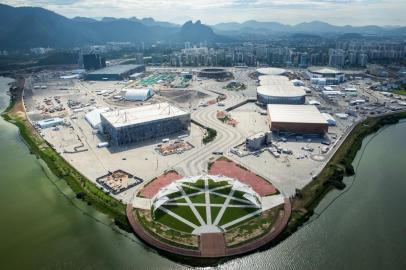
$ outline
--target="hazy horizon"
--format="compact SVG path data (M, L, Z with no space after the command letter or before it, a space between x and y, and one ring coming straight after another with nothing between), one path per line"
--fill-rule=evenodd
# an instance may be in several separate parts
M26 0L6 1L2 3L14 6L33 6L45 8L67 17L72 18L77 16L93 18L111 17L126 18L134 16L140 18L151 17L157 20L181 24L189 20L200 20L204 23L211 25L226 22L241 22L252 20L267 22L272 21L290 25L317 20L336 25L349 25L358 26L369 25L392 26L406 26L406 1L397 0L284 0L190 0L186 2L178 0L167 1L159 0L139 1L141 0L109 1L103 0L99 1L91 0L42 0L38 1Z

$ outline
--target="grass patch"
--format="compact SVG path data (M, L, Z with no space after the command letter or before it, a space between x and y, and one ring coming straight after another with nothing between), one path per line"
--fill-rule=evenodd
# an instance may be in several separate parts
M211 189L224 186L228 185L228 182L226 181L221 181L217 182L211 179L208 180L208 185L209 189Z
M187 233L175 230L165 225L158 222L153 221L150 215L150 211L146 210L134 210L134 214L140 222L144 229L153 235L161 241L176 246L183 247L181 248L198 249L198 240L197 236Z
M213 204L223 204L225 202L226 198L213 194L210 194L210 203Z
M166 195L169 199L178 198L176 197L181 197L183 194L179 191Z
M182 188L187 195L188 195L200 192L200 191L196 189L191 187L189 184L185 183L183 183L182 186Z
M191 196L189 197L192 203L203 203L207 202L205 200L205 193L202 193L197 195Z
M187 203L186 199L184 198L179 198L181 199L171 200L170 203Z
M154 220L157 222L161 223L175 230L182 232L191 233L193 230L193 228L186 224L171 216L165 212L158 208L155 212ZM168 207L170 206L166 206L164 207Z
M226 188L215 190L214 192L222 194L227 195L231 192L231 187L224 187Z
M203 144L206 144L214 140L217 135L217 131L211 128L206 128L207 132L203 138Z
M207 223L206 207L204 206L195 206L196 209L199 213L203 220Z
M220 226L226 224L239 218L249 214L258 210L259 209L253 208L230 208L230 207L226 209L219 223Z
M406 89L397 89L399 90L394 90L393 93L395 94L402 95L406 95Z
M220 211L221 207L213 207L212 205L211 209L211 213L212 221L214 222L217 216Z
M200 223L191 209L187 206L179 206L165 205L164 207L168 210L185 219L194 224L198 226L200 225Z
M392 91L392 93L400 95L406 95L406 84L401 84L400 87Z
M261 237L269 231L273 226L277 219L278 212L282 209L282 205L274 208L267 211L263 212L258 216L252 217L237 224L235 224L229 227L226 234L226 238L227 246L232 247L237 247L252 241Z

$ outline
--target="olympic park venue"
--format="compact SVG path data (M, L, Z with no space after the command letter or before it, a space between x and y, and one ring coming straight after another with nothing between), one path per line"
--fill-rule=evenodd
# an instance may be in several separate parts
M306 73L309 78L313 84L324 85L336 85L341 83L344 82L345 78L345 74L343 72L333 68L317 67L309 67Z
M204 68L206 69L201 69L198 73L198 77L211 79L215 79L222 80L227 79L232 77L232 73L222 68Z
M131 64L127 65L118 65L106 67L101 69L90 72L85 75L85 79L87 80L98 81L118 81L128 79L132 74L145 72L145 66L143 65L134 65Z
M260 68L256 70L258 74L259 75L283 75L288 72L284 69L280 68Z
M168 103L157 103L159 104L146 105L128 109L104 112L100 113L101 125L102 131L112 145L117 146L132 143L136 143L178 133L184 133L189 131L191 121L190 117L190 113L184 111Z
M265 105L270 104L305 104L305 99L306 93L304 89L299 86L295 86L293 82L289 80L289 78L285 76L277 75L262 75L258 77L259 82L259 86L257 88L257 101L260 103Z
M127 214L132 227L137 235L146 242L164 251L183 256L208 258L234 256L255 250L272 240L282 231L286 224L290 215L290 202L275 189L272 194L262 195L256 186L255 189L248 184L233 178L220 175L201 175L192 177L181 178L162 187L150 200L150 209L127 208ZM273 188L272 184L264 181Z
M267 109L271 131L276 132L288 133L307 134L316 134L323 135L328 132L328 123L325 116L318 110L316 106L312 105L288 105L272 104L267 106Z

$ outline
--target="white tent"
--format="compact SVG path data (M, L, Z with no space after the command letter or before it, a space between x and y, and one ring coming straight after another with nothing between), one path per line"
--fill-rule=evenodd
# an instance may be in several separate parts
M159 208L172 200L169 195L180 191L182 184L195 183L199 180L204 180L209 179L215 182L220 182L227 181L229 185L226 186L231 188L235 191L239 191L244 193L243 198L252 203L256 208L261 208L261 201L260 197L250 186L239 181L235 179L219 175L201 175L197 176L191 177L181 179L171 183L165 187L161 188L158 193L154 196L152 206L152 214Z
M105 107L103 108L97 108L91 111L85 115L85 118L87 121L92 127L92 128L97 129L100 127L101 121L100 115L101 113L109 111L109 108Z
M146 88L144 89L123 89L123 91L125 91L124 99L126 100L133 101L144 101L148 99L153 96L154 93L152 89Z

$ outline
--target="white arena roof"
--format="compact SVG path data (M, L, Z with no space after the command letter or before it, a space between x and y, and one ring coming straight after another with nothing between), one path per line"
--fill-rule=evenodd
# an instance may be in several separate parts
M343 74L343 72L333 68L319 67L309 67L308 70L313 73L323 74L326 75L339 74Z
M289 78L285 76L275 75L262 75L264 76L259 76L260 84L257 88L257 93L262 96L283 97L296 97L305 96L306 94L305 90L300 87L294 86L293 82L289 80Z
M286 73L286 71L285 69L277 68L261 68L257 69L257 72L263 75L281 75L285 73Z
M274 75L263 75L258 77L261 86L268 85L280 85L284 84L289 85L293 85L293 82L290 81L288 77L284 76Z
M306 94L305 90L299 87L296 87L292 85L265 85L263 86L258 86L257 89L257 93L264 96L283 97L290 97L305 96Z
M149 105L141 106L133 108L121 110L102 113L102 116L116 128L148 122L170 118L189 115L189 113L182 110L165 102L166 103L161 103Z
M307 123L324 124L328 124L325 118L314 105L287 105L271 104L267 106L268 114L272 122L295 123Z

